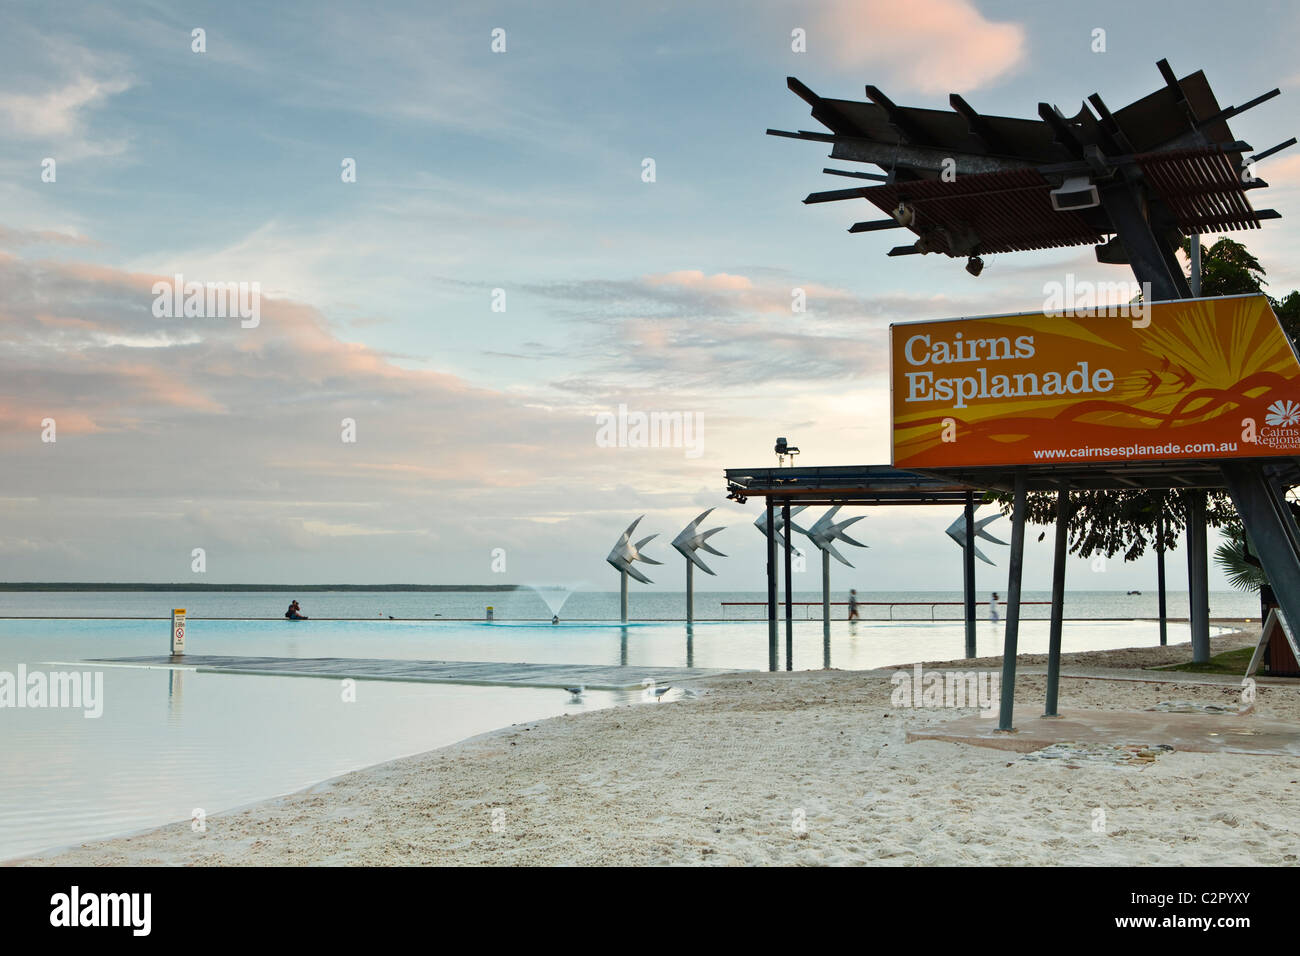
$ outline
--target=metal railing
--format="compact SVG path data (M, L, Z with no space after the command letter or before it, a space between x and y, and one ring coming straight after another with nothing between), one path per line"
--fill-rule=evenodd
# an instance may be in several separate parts
M888 607L888 618L862 618L874 620L925 620L925 617L911 617L895 618L894 607L929 607L930 621L947 620L963 620L963 614L950 618L938 618L935 613L936 608L942 606L951 606L964 607L964 601L908 601L888 602L860 601L856 603L859 608L874 607ZM791 603L792 608L803 607L804 611L803 620L821 620L822 601L796 601ZM723 608L723 620L730 620L727 609L731 607L756 606L766 608L767 601L732 601L720 603ZM1050 605L1051 601L1022 601L1020 606L1041 605ZM778 601L778 618L784 618L784 601ZM830 602L832 607L847 607L850 602L844 601ZM977 600L976 605L986 607L991 602ZM817 608L817 613L813 615L812 608ZM1000 602L998 607L1006 607Z

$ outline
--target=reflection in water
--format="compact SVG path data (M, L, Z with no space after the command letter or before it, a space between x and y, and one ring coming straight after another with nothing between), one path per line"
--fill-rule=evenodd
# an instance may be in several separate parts
M620 628L621 635L620 638L620 666L627 666L628 662L628 628L624 626Z
M169 672L168 695L168 719L174 722L179 721L182 714L183 671L172 668Z
M686 667L694 667L693 624L686 624Z

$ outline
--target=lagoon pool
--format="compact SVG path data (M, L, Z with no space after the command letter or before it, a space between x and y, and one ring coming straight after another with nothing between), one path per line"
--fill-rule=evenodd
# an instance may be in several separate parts
M612 706L641 704L639 692L589 692L577 704L562 690L360 681L353 701L344 700L337 680L234 675L58 663L169 652L167 621L13 619L0 621L0 672L74 670L103 674L102 715L88 719L80 709L0 707L0 860L85 841L214 813L295 791L342 773L448 744L514 723ZM664 623L620 625L370 621L190 621L186 647L189 653L302 657L352 657L756 669L767 668L767 625L757 622ZM832 667L862 670L910 661L960 657L964 641L960 623L834 623L831 646ZM1156 626L1149 622L1066 622L1063 646L1068 651L1157 644ZM821 622L795 622L794 666L821 668L823 649ZM1047 622L1021 622L1021 652L1042 653L1047 647ZM978 652L989 655L1001 649L1001 627L981 621ZM1170 642L1188 641L1187 625L1170 625ZM779 640L784 664L784 625Z

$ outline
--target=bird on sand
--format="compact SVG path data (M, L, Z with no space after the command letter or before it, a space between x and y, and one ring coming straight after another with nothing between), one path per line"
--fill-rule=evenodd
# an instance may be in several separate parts
M576 699L581 697L585 690L585 685L579 685L572 687L566 687L564 688L572 697Z

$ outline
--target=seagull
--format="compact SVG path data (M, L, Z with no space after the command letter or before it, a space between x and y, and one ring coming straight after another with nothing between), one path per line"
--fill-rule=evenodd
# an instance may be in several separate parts
M574 687L565 687L564 689L574 698L580 698L585 690L585 685L580 684Z
M655 687L653 690L655 697L657 703L667 691L671 689L671 685L661 687Z

